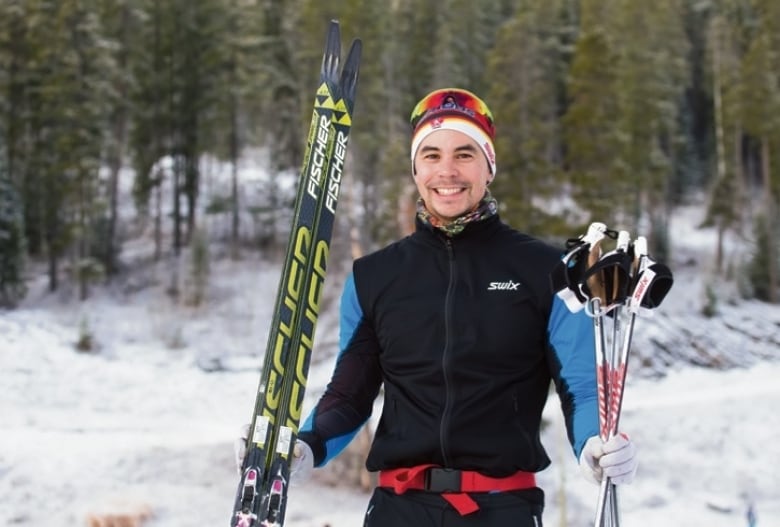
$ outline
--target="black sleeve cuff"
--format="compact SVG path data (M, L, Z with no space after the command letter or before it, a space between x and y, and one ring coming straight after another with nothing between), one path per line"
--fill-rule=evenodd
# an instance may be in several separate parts
M298 439L308 444L312 450L314 457L314 466L317 467L321 466L326 456L326 449L323 441L313 432L301 432L298 437Z

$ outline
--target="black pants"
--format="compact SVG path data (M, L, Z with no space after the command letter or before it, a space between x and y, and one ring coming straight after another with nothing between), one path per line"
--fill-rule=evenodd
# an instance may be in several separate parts
M480 509L473 513L462 516L438 494L422 491L408 491L400 495L395 494L392 490L380 487L375 489L365 515L364 527L541 527L544 498L543 490L537 488L520 491L493 493L473 493L469 495L479 504Z

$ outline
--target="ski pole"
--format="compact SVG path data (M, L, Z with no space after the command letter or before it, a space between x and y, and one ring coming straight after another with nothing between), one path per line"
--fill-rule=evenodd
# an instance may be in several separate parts
M621 266L611 268L612 274L604 279L610 280L611 304L607 310L612 312L612 334L609 354L597 351L597 361L601 362L599 368L604 379L604 397L601 397L602 391L599 387L600 405L600 419L602 404L605 408L603 420L604 425L601 429L601 439L606 442L617 434L623 380L625 373L625 353L618 353L618 343L622 337L621 309L626 300L628 283L627 277L620 275ZM619 527L619 511L616 488L608 477L602 480L597 504L596 527ZM630 239L630 235L626 230L618 233L616 248L614 252L604 256L619 259L628 258ZM598 324L597 331L604 332L603 322ZM599 339L603 347L604 338L600 335Z

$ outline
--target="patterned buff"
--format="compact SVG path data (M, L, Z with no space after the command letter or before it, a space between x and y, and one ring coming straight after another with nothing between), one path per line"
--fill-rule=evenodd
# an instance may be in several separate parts
M419 198L417 202L417 217L425 224L430 225L443 231L447 236L452 237L463 231L467 224L485 219L497 213L497 201L492 196L488 190L485 195L475 208L452 221L446 224L442 223L428 211L422 198Z

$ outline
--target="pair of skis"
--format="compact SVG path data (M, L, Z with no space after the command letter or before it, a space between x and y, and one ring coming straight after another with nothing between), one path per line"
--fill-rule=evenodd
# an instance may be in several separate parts
M298 432L316 325L327 266L330 245L352 121L362 47L360 39L353 40L342 69L340 28L337 21L330 21L304 158L295 203L294 216L273 313L260 381L250 425L247 447L230 523L231 527L281 527L284 522L291 463Z
M672 274L668 267L655 261L648 255L646 238L640 236L632 242L628 232L609 230L604 223L592 223L586 234L577 239L569 240L569 251L550 276L553 289L572 311L583 309L593 318L600 433L601 440L606 442L617 435L621 411L628 360L636 318L639 313L648 313L660 305L673 284ZM601 483L594 527L619 527L620 522L616 487L607 477ZM617 240L613 251L602 254L601 243L607 237ZM608 330L605 323L611 319L611 338L607 338ZM612 346L606 346L609 339Z

